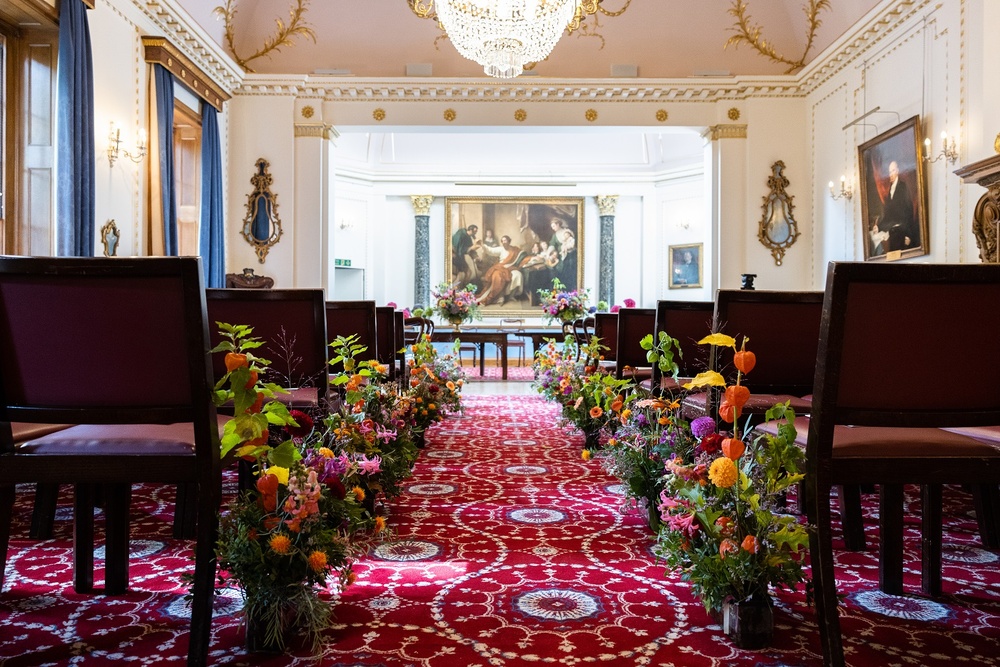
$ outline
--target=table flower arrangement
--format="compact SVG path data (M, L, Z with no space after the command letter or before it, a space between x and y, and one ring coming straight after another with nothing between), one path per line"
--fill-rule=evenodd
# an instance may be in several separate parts
M659 507L663 524L656 548L671 570L681 573L708 610L717 613L732 641L745 648L759 648L769 643L772 625L770 587L794 587L805 580L802 561L808 547L808 531L795 517L782 512L784 491L804 478L800 470L805 455L795 444L794 415L785 403L768 410L766 420L783 420L777 436L750 437L740 426L741 411L751 394L740 380L756 363L752 352L736 348L734 338L715 333L700 342L733 349L737 379L731 384L713 370L701 374L685 388L719 387L723 394L718 416L727 427L721 431L713 417L700 417L688 423L679 420L674 423L679 435L673 442L673 456L667 461ZM767 631L758 633L745 631L757 627Z
M463 288L443 282L437 287L436 291L432 291L432 296L435 302L434 312L457 329L461 324L469 321L481 319L479 305L476 296L477 287L470 283Z
M220 521L217 549L221 583L236 583L243 595L248 649L282 652L291 633L300 634L318 648L321 633L329 624L331 602L319 596L329 577L335 573L345 587L351 579L351 563L362 542L358 535L368 527L365 516L355 496L347 492L342 471L332 450L320 450L304 458L298 446L314 432L312 418L302 412L290 411L277 401L264 402L277 388L258 381L268 362L253 353L261 344L246 326L222 325L223 340L214 351L225 352L227 373L217 382L215 399L220 404L233 404L235 417L228 422L222 437L222 452L253 462L251 487L242 489L229 504ZM269 424L278 430L272 436Z
M583 316L588 312L589 292L585 289L569 290L559 279L553 279L553 286L550 290L542 289L538 290L543 315L549 323L557 319L563 323L571 322Z

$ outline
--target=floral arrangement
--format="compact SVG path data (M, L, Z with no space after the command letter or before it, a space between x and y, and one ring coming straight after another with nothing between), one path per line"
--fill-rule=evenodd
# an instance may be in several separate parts
M612 306L610 312L616 313L623 307L628 308L632 308L636 307L636 301L630 298L626 298L623 302L623 306L616 305Z
M557 279L553 279L553 286L551 290L542 289L538 290L544 316L549 323L555 320L563 322L570 322L583 316L588 312L589 291L585 289L568 290L564 284Z
M222 436L222 449L253 463L254 486L241 490L221 517L217 547L221 583L234 582L244 594L248 644L283 651L287 636L294 629L318 648L320 633L329 625L330 603L319 598L319 591L334 572L345 586L353 579L349 567L362 542L358 536L369 525L356 496L348 493L343 479L348 467L340 465L330 449L303 458L299 446L314 432L312 418L299 411L290 411L278 401L264 402L277 388L258 381L268 362L251 352L261 346L248 326L220 324L224 340L213 351L226 353L226 373L216 385L215 402L232 405L235 411ZM273 437L269 425L281 430Z
M708 610L720 610L728 600L769 599L770 586L793 588L805 579L802 561L808 545L808 531L796 518L781 511L785 490L802 480L803 451L795 445L794 415L785 403L768 410L766 420L783 420L777 436L761 436L750 441L739 425L740 415L751 393L740 381L755 366L755 356L743 347L737 352L734 338L715 333L700 342L733 349L737 379L731 384L713 370L701 374L685 388L719 387L723 395L718 418L730 427L720 431L714 417L701 417L689 422L674 420L673 456L667 461L659 507L663 524L656 547L671 570L679 571Z
M414 404L416 428L420 435L433 424L442 420L449 413L453 413L462 411L461 394L465 376L459 364L457 356L457 346L461 343L456 340L453 353L440 356L426 335L411 346L412 355L407 361L410 380L410 387L405 396Z
M437 304L433 310L444 320L456 326L464 322L481 319L479 307L476 297L477 286L469 284L463 288L445 283L439 284L436 291L432 291L432 296Z

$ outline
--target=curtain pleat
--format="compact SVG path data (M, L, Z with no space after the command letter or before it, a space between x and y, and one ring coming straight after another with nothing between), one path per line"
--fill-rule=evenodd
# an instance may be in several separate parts
M223 211L223 181L220 136L217 110L203 100L201 104L202 126L201 167L202 171L201 186L201 211L199 235L199 253L202 258L206 285L211 288L225 288L225 241Z
M59 55L57 69L57 141L56 164L57 179L56 212L57 255L62 256L95 256L95 155L93 69L91 43L86 8L81 0L61 0L59 27Z
M163 255L168 256L177 256L179 252L177 228L177 205L174 172L173 131L174 103L173 75L159 64L154 64L153 71L156 103L159 170L160 197L163 226Z

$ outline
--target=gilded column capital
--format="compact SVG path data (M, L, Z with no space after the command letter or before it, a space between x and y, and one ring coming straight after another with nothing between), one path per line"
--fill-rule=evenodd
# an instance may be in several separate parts
M411 195L411 199L415 214L416 215L429 215L431 205L434 199L434 195Z
M600 216L614 216L619 195L597 195L596 200L599 210Z

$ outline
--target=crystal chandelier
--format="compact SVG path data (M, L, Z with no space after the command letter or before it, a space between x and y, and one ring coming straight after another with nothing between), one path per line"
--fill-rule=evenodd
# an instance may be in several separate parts
M503 79L517 77L523 72L525 64L543 60L548 56L576 13L580 0L435 0L438 21L461 55L482 65L487 75Z

